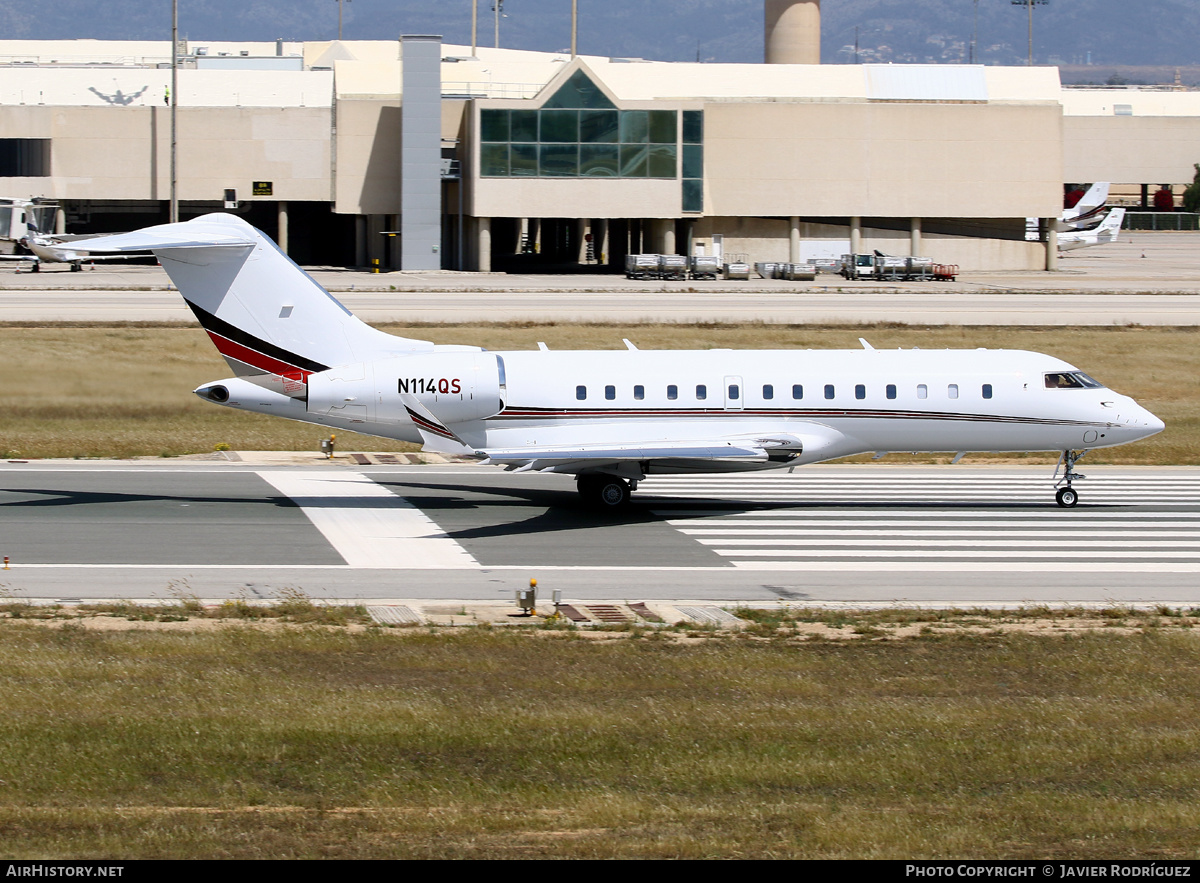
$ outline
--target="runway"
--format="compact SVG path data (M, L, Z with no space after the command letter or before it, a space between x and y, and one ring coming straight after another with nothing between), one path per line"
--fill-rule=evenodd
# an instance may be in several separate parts
M487 467L355 467L338 463L291 467L211 462L141 462L0 464L0 553L10 558L0 589L11 597L56 599L193 597L267 599L296 588L315 598L374 601L384 599L503 600L536 577L544 593L560 588L566 600L696 600L721 603L804 602L897 603L964 606L1076 603L1200 604L1200 468L1092 468L1074 511L1054 506L1049 467L956 466L952 467L821 466L755 475L651 478L641 484L628 511L614 517L583 508L568 476L511 475Z

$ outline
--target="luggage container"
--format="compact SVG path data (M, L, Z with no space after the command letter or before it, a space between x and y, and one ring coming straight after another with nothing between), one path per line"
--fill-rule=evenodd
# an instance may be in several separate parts
M842 264L840 260L836 258L813 258L810 262L817 273L835 274L840 272Z
M749 280L750 276L750 268L748 264L743 262L732 262L724 264L724 276L726 280Z
M816 275L816 269L811 263L788 263L781 265L782 278L792 281L811 281L815 279Z
M775 262L755 262L754 267L755 271L761 278L770 279L782 278L782 273L781 268L785 265Z
M683 280L687 278L688 272L688 262L686 257L682 255L658 255L657 268L659 279Z
M691 279L715 280L721 270L720 259L714 255L695 255L690 260Z
M625 264L625 274L628 279L641 279L658 278L658 255L638 254L640 255L626 255Z

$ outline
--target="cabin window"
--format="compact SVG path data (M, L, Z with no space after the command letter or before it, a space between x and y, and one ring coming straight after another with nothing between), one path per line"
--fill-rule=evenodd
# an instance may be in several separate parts
M803 399L803 386L798 384L792 386L792 396L794 400L799 400Z
M953 399L957 399L959 396L959 388L957 384L949 384L947 389L948 393L948 398Z
M861 384L857 384L855 387L855 397L857 400L861 400L865 399L866 395L866 390L865 385Z
M892 384L888 384L885 390L886 394L886 398L890 400L895 400L897 397L897 389L896 385Z
M982 397L985 399L991 399L993 395L993 388L991 384L982 384Z
M825 399L830 400L835 397L835 389L834 385L830 384L826 384L824 387L824 395Z
M728 399L735 401L740 398L740 387L735 384L730 384L728 387Z
M707 390L706 385L702 384L696 385L696 396L697 400L705 400L707 396Z
M773 385L767 384L763 386L762 393L764 400L773 400Z
M668 400L676 400L678 397L678 387L675 385L667 385L667 396Z
M644 399L644 386L640 385L635 385L633 389L634 399L639 401Z
M919 384L917 387L917 395L918 399L926 399L928 396L928 390L927 385L923 384Z
M585 400L587 396L586 386L582 385L578 385L576 388L576 396L577 400Z
M610 401L615 400L616 394L616 390L614 385L605 385L605 399Z

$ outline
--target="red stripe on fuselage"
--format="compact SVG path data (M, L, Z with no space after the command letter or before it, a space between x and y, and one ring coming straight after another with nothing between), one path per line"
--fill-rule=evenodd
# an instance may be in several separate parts
M221 354L269 373L282 376L287 375L306 383L311 372L278 360L246 347L212 331L206 331Z

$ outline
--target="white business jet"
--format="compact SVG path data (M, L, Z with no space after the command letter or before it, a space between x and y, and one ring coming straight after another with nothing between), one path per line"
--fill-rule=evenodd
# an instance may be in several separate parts
M1082 229L1095 225L1105 212L1110 189L1110 182L1096 182L1091 185L1074 207L1063 210L1057 224L1057 229L1064 232Z
M215 214L91 241L90 251L152 250L237 377L200 386L196 395L224 406L423 444L426 450L472 456L511 470L575 474L581 495L601 508L621 507L645 475L737 472L806 464L870 452L909 451L1062 451L1056 501L1065 508L1077 504L1075 461L1089 450L1140 440L1165 428L1156 416L1059 359L1031 352L992 350L877 350L781 351L641 351L627 341L624 351L494 351L395 337L363 324L255 229L231 215Z
M1059 251L1067 251L1115 242L1119 237L1125 214L1126 208L1112 208L1099 224L1089 229L1083 229L1070 232L1059 233L1057 237L1057 243Z

